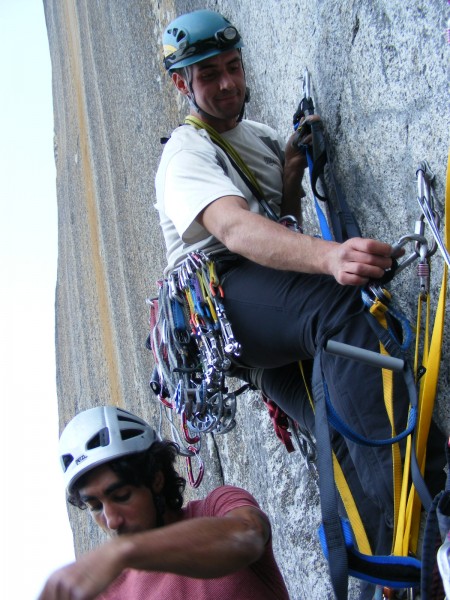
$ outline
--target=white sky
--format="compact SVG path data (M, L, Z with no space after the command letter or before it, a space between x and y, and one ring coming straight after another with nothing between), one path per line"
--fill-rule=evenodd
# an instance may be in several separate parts
M57 453L58 425L55 374L54 323L57 247L56 175L53 153L53 118L50 59L42 0L0 0L0 206L0 308L1 322L0 365L1 397L1 476L2 488L0 504L2 556L0 560L0 597L5 599L34 600L48 575L57 567L73 560L72 538L67 516L62 479Z

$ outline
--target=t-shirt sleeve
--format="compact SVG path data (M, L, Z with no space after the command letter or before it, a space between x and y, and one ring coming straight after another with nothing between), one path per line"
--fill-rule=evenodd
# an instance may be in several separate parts
M185 243L191 243L197 240L199 225L194 221L202 210L219 198L226 196L243 196L242 192L233 183L219 163L214 147L209 141L199 136L196 147L192 149L182 148L175 152L168 163L165 175L164 205L166 214L173 223L178 233Z
M262 512L255 498L250 493L243 489L232 486L221 486L210 493L205 500L204 516L208 516L223 517L233 510L245 506L251 506L257 508Z

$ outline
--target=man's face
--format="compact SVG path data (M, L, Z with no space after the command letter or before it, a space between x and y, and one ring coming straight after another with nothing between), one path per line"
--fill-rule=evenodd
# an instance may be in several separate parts
M236 50L230 50L191 66L192 87L198 106L210 115L216 118L225 120L236 119L240 112L244 102L246 89L244 72L240 53Z
M94 469L87 479L85 484L79 491L80 497L88 508L96 524L106 533L112 537L119 535L135 533L153 529L156 525L156 513L151 490L146 487L139 487L121 482L117 474L107 464Z

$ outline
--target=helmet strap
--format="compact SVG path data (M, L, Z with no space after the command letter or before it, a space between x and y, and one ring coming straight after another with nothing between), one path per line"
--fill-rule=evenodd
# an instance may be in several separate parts
M211 115L202 109L200 107L197 103L195 97L194 91L192 85L191 70L189 66L183 68L185 76L185 78L189 92L187 96L189 104L196 112L208 118L216 118Z
M245 104L249 102L250 100L250 90L247 86L246 89L244 101L244 103L242 107L238 118L238 122L242 121L243 117L245 113Z

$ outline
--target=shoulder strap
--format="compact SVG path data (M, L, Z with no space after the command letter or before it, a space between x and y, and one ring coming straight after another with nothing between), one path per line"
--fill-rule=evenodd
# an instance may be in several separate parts
M193 126L197 129L203 129L207 131L212 141L222 149L227 155L233 166L244 181L252 193L257 199L269 218L275 221L279 221L277 216L265 199L261 188L254 174L247 165L235 148L212 127L195 116L190 115L185 118L185 123Z

